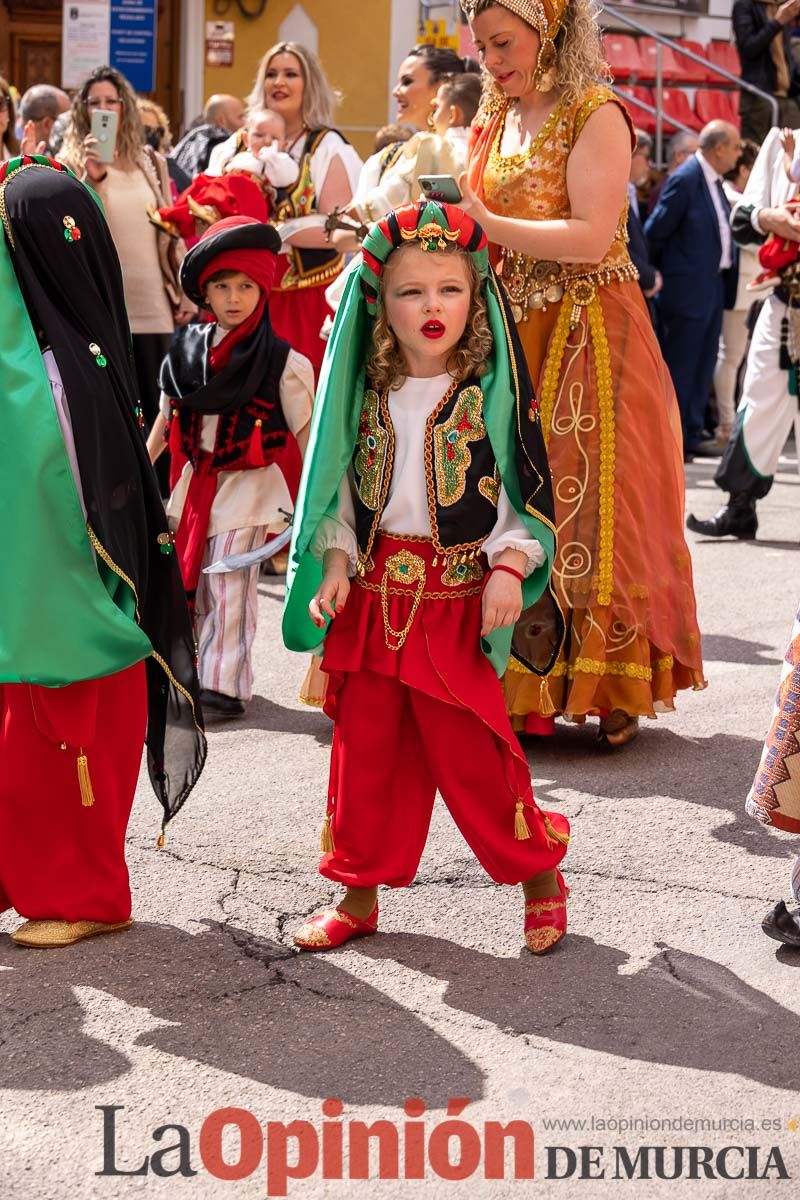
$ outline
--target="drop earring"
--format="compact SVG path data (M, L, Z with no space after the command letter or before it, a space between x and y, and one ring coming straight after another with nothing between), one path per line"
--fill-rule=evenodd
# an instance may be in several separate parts
M536 71L534 75L534 85L539 92L545 94L553 90L558 78L557 69L557 52L554 44L550 39L543 41L538 57Z

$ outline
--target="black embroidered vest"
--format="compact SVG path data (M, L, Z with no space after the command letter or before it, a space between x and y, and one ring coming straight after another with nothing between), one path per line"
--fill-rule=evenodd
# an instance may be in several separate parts
M289 431L280 401L280 381L290 353L290 345L280 339L276 339L274 348L256 395L229 413L219 415L211 471L225 471L251 469L274 462L286 447ZM189 404L173 408L172 420L178 419L181 437L181 450L196 467L200 451L203 414L192 409ZM261 430L260 440L264 463L253 463L251 445L257 427Z
M427 420L425 439L425 470L428 509L435 551L450 560L450 566L462 568L473 562L481 546L496 524L500 484L499 473L483 419L483 394L477 381L472 379L451 387ZM395 438L386 396L369 389L365 394L360 417L358 439L352 462L356 487L355 509L357 537L362 567L369 558L388 497L393 472Z
M296 182L287 188L278 189L275 220L280 222L318 213L318 201L311 174L311 159L319 144L327 133L339 131L322 128L308 132L299 167L299 173ZM291 247L289 251L288 266L278 290L293 290L330 283L340 272L344 264L344 256L334 249L311 249ZM348 141L340 134L344 142Z

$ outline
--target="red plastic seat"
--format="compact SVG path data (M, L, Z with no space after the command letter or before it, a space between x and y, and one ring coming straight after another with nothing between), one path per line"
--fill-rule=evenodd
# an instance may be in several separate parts
M706 66L678 53L677 57L682 67L686 81L692 83L707 83L710 77ZM707 56L705 47L699 42L686 39L676 39L674 44L705 58Z
M680 90L671 88L664 88L662 92L663 100L662 110L663 114L663 126L668 133L677 128L668 118L672 117L691 130L698 131L702 128L702 124L692 110L686 93Z
M604 34L603 43L606 60L611 70L615 80L625 80L640 77L642 66L638 40L631 36L612 32Z
M642 86L626 86L619 89L627 107L634 125L639 129L651 135L655 133L656 127L655 116L640 106L636 101L643 101L654 108L655 104L652 90Z
M721 41L710 41L706 49L706 56L712 64L721 67L738 78L741 78L741 67L738 52L736 46L730 43ZM726 81L720 76L712 72L709 76L710 80L718 86L724 86Z
M664 83L676 83L688 81L685 65L688 61L679 57L671 47L661 44L662 58L662 75ZM638 78L644 81L654 81L656 77L657 49L658 44L654 38L643 37L638 40L642 63L642 68Z
M706 89L698 89L695 96L695 114L700 123L704 125L713 120L720 119L733 124L738 128L740 124L737 96L737 92Z

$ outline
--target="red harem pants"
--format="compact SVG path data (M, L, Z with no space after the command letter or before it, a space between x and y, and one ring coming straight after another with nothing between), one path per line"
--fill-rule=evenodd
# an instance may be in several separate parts
M430 541L402 539L381 533L372 553L373 567L352 588L345 609L335 618L326 639L323 669L331 676L325 708L335 723L329 790L329 810L335 850L321 858L322 875L350 886L407 886L415 875L426 840L435 794L438 788L461 833L488 874L498 883L517 884L558 865L565 853L570 828L562 814L542 812L534 802L528 765L507 717L500 682L480 646L482 563L461 564L461 576L436 558ZM515 839L516 802L522 801L530 838ZM406 639L398 651L388 648L399 640L393 633L409 626ZM417 591L423 595L412 614Z
M0 684L0 910L11 906L28 919L94 920L111 923L127 920L131 913L131 897L125 855L125 837L141 761L147 717L145 666L143 662L119 673L57 689L21 684ZM90 808L82 804L76 763L81 749L86 754L95 802Z

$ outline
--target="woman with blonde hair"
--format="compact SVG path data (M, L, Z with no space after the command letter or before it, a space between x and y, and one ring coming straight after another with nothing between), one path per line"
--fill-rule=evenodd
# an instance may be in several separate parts
M252 91L247 99L249 111L270 110L280 114L286 125L286 145L282 148L294 158L299 168L297 182L279 191L276 217L284 241L279 276L269 304L274 331L311 360L318 378L326 345L319 333L330 311L324 291L343 269L344 259L325 231L325 216L350 205L362 165L359 154L333 126L333 115L339 96L329 84L317 57L307 47L295 42L280 42L269 48L261 59ZM221 173L226 162L241 148L241 131L213 150L208 173Z
M637 735L639 718L672 709L678 689L704 687L691 562L683 533L684 487L680 424L674 391L651 326L626 245L627 186L634 132L624 104L612 92L591 0L462 0L488 81L467 177L463 177L464 206L487 231L504 281L537 392L554 485L558 547L552 579L568 624L565 647L549 679L542 681L512 662L505 679L506 703L518 731L549 733L556 714L579 722L598 715L602 740L621 746Z
M177 274L184 254L183 243L175 241L150 223L147 209L171 203L172 193L165 159L146 143L135 94L124 75L105 65L94 70L73 98L70 122L59 157L83 181L89 184L100 196L121 264L126 306L132 334L133 354L144 421L149 429L158 412L160 366L176 326L187 322L195 310L181 291ZM104 110L117 113L117 136L113 163L100 162L97 140L91 134L92 112Z

